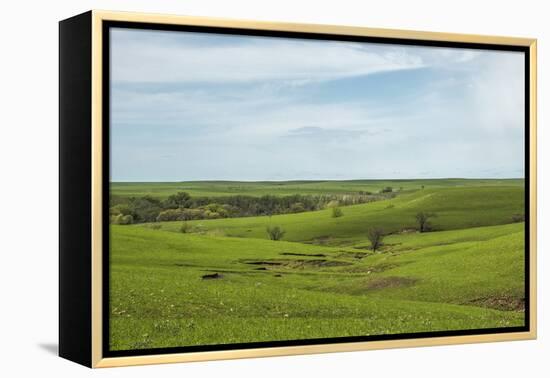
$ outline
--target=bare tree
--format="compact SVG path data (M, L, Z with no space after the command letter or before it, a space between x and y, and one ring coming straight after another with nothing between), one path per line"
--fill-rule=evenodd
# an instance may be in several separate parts
M373 252L376 252L383 244L384 232L381 228L373 227L375 228L370 228L367 232L367 237L369 240L371 244L371 248Z
M430 225L429 219L437 216L435 213L425 212L422 211L417 213L415 217L419 227L418 228L421 233L430 231L431 229L431 223Z

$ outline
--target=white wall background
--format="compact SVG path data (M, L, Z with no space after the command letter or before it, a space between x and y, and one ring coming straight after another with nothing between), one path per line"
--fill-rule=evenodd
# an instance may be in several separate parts
M524 376L542 377L550 374L550 334L546 300L549 284L547 250L549 246L550 204L545 194L550 188L548 168L550 136L547 127L550 98L550 30L545 1L469 0L452 1L406 0L383 1L351 0L324 1L274 0L178 0L28 1L5 1L2 6L0 73L0 162L1 168L0 199L0 375L6 377L29 376L112 376L145 377L151 376L254 377L308 376L319 377L340 375L363 376L451 377L482 376L517 377ZM58 146L57 121L58 21L90 9L121 10L309 23L321 23L465 33L534 37L539 38L539 203L539 340L533 341L376 351L125 368L92 371L56 357L57 331L57 198L58 192L57 150Z

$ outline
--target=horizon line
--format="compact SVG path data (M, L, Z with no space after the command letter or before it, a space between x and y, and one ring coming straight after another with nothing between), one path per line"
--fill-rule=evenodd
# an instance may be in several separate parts
M187 183L210 182L245 182L249 183L262 182L282 183L287 182L326 182L330 181L335 182L358 181L420 181L443 180L525 180L525 177L506 177L502 178L496 177L477 177L473 178L457 177L440 177L436 178L407 178L403 179L393 178L381 178L369 179L365 178L349 179L300 179L278 180L237 180L214 179L192 180L174 180L176 181L158 180L139 181L123 180L115 181L109 180L110 183Z

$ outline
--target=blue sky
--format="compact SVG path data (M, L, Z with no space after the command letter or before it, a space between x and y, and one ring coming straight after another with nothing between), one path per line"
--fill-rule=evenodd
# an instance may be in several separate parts
M111 30L111 181L264 180L273 180L480 177L488 178L523 177L524 64L523 53L375 44L124 29Z

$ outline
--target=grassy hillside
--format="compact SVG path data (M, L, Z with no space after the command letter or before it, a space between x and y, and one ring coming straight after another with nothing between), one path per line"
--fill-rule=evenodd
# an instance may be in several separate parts
M271 216L192 221L187 223L200 231L220 235L267 239L266 227L270 225L281 225L286 231L284 239L289 241L310 242L321 242L331 244L347 243L365 238L366 230L370 227L382 227L387 233L416 227L415 214L420 211L432 212L438 215L431 221L436 230L448 230L511 223L513 214L524 212L524 189L518 186L502 187L483 186L452 188L428 189L400 195L393 199L365 204L343 207L343 217L333 218L330 210ZM182 222L166 222L161 225L163 230L179 232Z
M351 247L331 247L290 242L177 233L130 226L112 226L111 273L111 345L113 349L125 349L345 336L515 326L523 324L522 302L523 298L523 224L506 225L426 234L395 235L389 238L383 253L377 254ZM202 276L216 274L218 278L206 279Z
M524 324L524 223L512 217L525 211L523 180L418 180L412 181L297 182L291 183L187 183L128 185L117 193L154 193L160 197L182 189L200 195L221 195L238 193L255 195L270 194L348 192L388 186L404 188L395 198L342 207L343 216L334 218L331 209L280 215L188 221L186 233L180 231L183 221L111 226L110 305L111 347L116 350L195 345L404 333L520 326ZM381 249L377 253L370 251L367 229L381 226L388 234ZM421 211L437 214L431 220L433 232L417 233L415 215ZM286 232L282 241L269 241L266 226L281 226Z
M141 197L145 195L161 198L165 198L177 192L187 192L193 196L222 196L241 195L260 196L268 194L281 196L295 194L337 194L356 193L363 191L377 192L386 187L391 187L395 190L419 190L423 185L425 189L451 187L480 186L523 186L523 179L425 179L423 180L358 180L336 181L298 181L264 182L213 181L180 182L158 183L153 182L145 183L115 182L111 184L111 192L112 196L129 197Z

